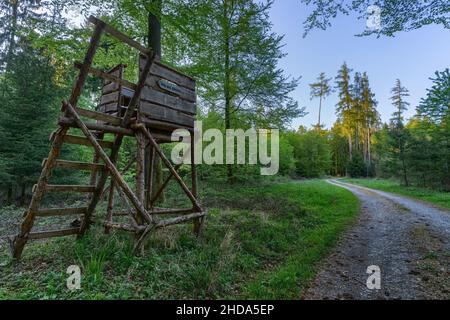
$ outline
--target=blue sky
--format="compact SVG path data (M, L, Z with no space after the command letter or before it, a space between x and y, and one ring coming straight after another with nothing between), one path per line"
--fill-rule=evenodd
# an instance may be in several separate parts
M276 0L270 13L274 31L279 34L284 34L285 52L289 55L280 62L280 67L284 69L286 73L296 77L302 76L299 86L293 95L300 105L306 107L309 115L293 121L292 127L296 128L300 125L310 126L318 122L318 100L310 101L308 84L314 82L320 72L325 72L328 77L335 77L338 69L344 61L355 71L367 72L378 103L378 109L381 115L382 121L387 121L393 111L389 99L391 89L398 77L410 91L409 101L411 105L405 116L409 117L414 115L415 108L432 82L428 79L433 76L435 71L450 68L450 31L439 26L428 26L418 30L399 33L394 37L355 37L355 35L363 31L366 26L365 20L358 20L356 16L341 16L332 21L332 27L325 31L315 30L303 39L303 23L310 10L298 0ZM322 121L329 129L335 121L335 106L337 102L337 94L332 94L324 103L322 114Z

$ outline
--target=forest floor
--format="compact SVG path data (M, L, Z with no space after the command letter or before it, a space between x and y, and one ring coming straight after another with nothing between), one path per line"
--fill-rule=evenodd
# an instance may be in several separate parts
M298 299L316 273L321 262L335 246L342 233L356 221L359 209L357 198L349 191L320 180L295 182L259 182L252 185L218 183L200 184L202 202L209 210L202 236L198 240L192 233L192 225L183 225L159 231L152 236L147 245L145 255L137 257L132 254L132 243L130 235L118 232L108 236L103 234L100 220L83 239L76 241L72 237L30 242L25 248L21 264L8 263L0 267L0 299L226 299ZM22 218L23 208L6 207L0 210L0 237L14 233ZM79 265L82 271L81 290L70 292L66 286L67 277L66 270L70 265ZM0 240L0 265L9 259L7 242ZM98 208L97 213L101 214L105 208Z
M361 203L361 214L355 227L346 233L341 243L326 260L314 282L303 296L303 299L450 299L450 211L439 208L431 204L421 201L336 180L330 180L329 183L345 188L358 197ZM381 273L381 290L369 290L366 284L370 274L366 273L369 266L379 266Z

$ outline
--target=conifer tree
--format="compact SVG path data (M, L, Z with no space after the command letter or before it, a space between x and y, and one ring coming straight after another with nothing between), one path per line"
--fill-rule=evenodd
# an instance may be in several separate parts
M336 88L338 92L339 100L337 104L337 112L338 120L342 125L342 129L347 138L348 143L348 147L349 157L351 159L353 155L353 139L352 137L353 133L351 120L352 116L352 112L353 100L351 92L352 88L351 83L351 76L350 74L352 70L348 68L347 64L345 62L339 70L336 79Z
M58 102L61 95L61 89L53 84L54 69L48 64L47 58L42 56L38 51L32 48L30 44L23 40L17 43L22 54L12 56L8 70L5 74L2 82L7 89L4 96L0 97L0 130L3 134L0 144L0 158L4 161L3 168L10 179L1 182L11 195L13 189L20 188L20 199L24 200L26 190L35 182L40 172L42 159L48 154L49 146L48 138L54 124L54 120L56 116Z
M317 79L317 82L310 84L310 90L311 88L310 96L311 94L311 99L315 98L319 98L319 111L317 127L319 130L322 126L321 121L322 101L331 94L332 90L330 84L331 78L326 78L326 74L322 72Z
M402 174L402 180L407 187L409 183L406 162L406 152L408 136L408 133L404 125L404 113L410 104L404 99L409 96L409 92L406 88L402 86L401 82L398 78L395 85L391 91L392 95L391 99L392 103L396 110L392 115L389 135L391 139L391 153L394 163L391 164L395 168L400 167ZM396 164L398 161L399 165Z

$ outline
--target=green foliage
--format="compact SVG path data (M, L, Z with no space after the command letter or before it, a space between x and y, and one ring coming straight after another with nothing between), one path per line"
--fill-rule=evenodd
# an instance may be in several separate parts
M336 86L338 91L339 99L337 106L337 112L338 120L333 134L340 133L341 137L346 137L348 149L343 156L337 156L335 152L343 147L342 142L334 146L336 148L334 153L335 161L342 162L342 158L354 163L350 164L358 173L359 167L359 159L353 161L353 157L359 153L362 155L363 161L366 168L366 176L373 167L372 140L373 136L379 125L379 115L376 108L377 104L375 96L370 87L368 75L365 73L356 72L354 76L353 85L351 82L351 71L345 62L338 72L336 79Z
M350 161L349 160L347 171L349 176L352 177L363 177L367 176L367 169L366 165L363 160L362 156L360 153L356 153L356 155L355 153Z
M378 158L377 171L384 177L392 177L401 180L404 185L412 184L424 187L429 187L446 190L450 190L449 166L450 160L450 128L449 124L450 82L450 72L446 70L442 72L436 72L436 77L432 79L434 85L428 91L426 98L422 99L421 103L417 109L417 115L405 125L403 119L403 112L408 105L404 98L408 97L408 92L398 80L392 91L393 95L392 99L395 110L390 124L384 126L383 130L377 133L377 139L375 149Z
M294 155L296 171L296 175L300 177L313 178L322 176L329 172L331 163L331 155L327 139L325 135L321 134L321 132L316 130L311 130L304 132L292 132L287 135L287 139L294 149Z
M289 142L289 138L284 135L283 134L280 138L280 144L279 155L280 159L279 166L280 164L280 169L279 173L285 176L289 176L293 173L295 169L295 165L294 148Z
M347 140L344 133L344 129L340 123L336 122L331 129L328 134L329 144L330 148L332 165L331 166L331 174L334 176L345 176L347 173L347 163L349 159L348 146Z
M437 71L435 74L435 78L429 78L433 82L433 86L427 90L427 96L421 102L418 108L419 115L423 116L428 117L434 121L440 123L444 121L448 121L450 114L450 69L446 69L441 72Z
M62 91L52 81L54 70L45 57L41 56L39 51L35 50L26 43L21 43L21 54L11 58L9 67L0 84L3 89L3 93L0 97L0 103L2 107L0 111L0 131L4 132L0 146L0 153L3 167L2 174L7 175L10 179L1 181L4 186L19 186L24 187L34 182L39 174L42 160L47 156L49 146L48 138L52 129L58 102Z
M221 299L229 298L257 299L283 299L299 298L303 290L314 277L318 264L334 245L340 233L355 220L358 210L358 200L348 191L328 184L323 181L308 181L299 183L259 185L237 188L211 184L208 188L209 194L207 202L220 205L215 209L211 206L202 237L198 239L192 234L191 226L172 228L157 233L151 238L145 256L137 257L131 254L130 237L119 233L108 236L102 235L102 227L91 231L87 237L77 242L67 238L46 242L35 242L27 246L22 264L17 267L11 265L3 268L0 277L2 285L0 295L2 299ZM82 265L81 291L69 292L65 286L67 277L64 271L72 264Z
M422 1L400 0L391 1L389 0L382 0L374 2L369 0L355 0L343 1L333 0L329 1L307 0L302 0L302 2L309 6L313 6L313 10L304 23L305 32L305 36L312 30L317 28L324 30L331 26L331 20L341 13L347 15L352 11L358 13L360 18L367 18L369 6L375 4L380 8L381 20L381 30L367 30L360 35L367 35L374 34L378 35L393 36L396 32L414 30L432 24L442 25L445 28L450 28L450 20L449 16L450 10L450 5L445 1Z

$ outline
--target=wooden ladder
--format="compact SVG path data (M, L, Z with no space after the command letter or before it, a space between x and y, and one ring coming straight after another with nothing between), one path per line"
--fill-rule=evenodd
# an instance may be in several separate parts
M154 53L98 19L92 17L88 20L96 26L88 48L86 55L82 64L77 66L79 74L69 100L62 103L62 110L65 115L58 120L59 127L51 136L52 145L48 156L43 162L43 167L39 180L33 188L33 195L18 234L12 242L12 251L14 259L19 259L28 240L33 239L41 239L73 235L82 236L90 225L94 211L103 194L105 185L109 176L113 177L115 186L127 197L140 217L148 224L153 223L153 219L120 174L116 166L119 150L124 136L135 136L135 131L130 126L130 122L138 104L141 92L155 58ZM89 73L120 83L125 81L91 67L93 59L99 45L101 37L104 32L135 48L148 57L146 64L140 75L138 83L132 85L135 91L124 116L119 117L77 107L78 101ZM89 202L86 206L73 208L41 208L43 196L49 192L73 192L90 194ZM54 185L49 182L54 168L62 168L86 171L91 173L90 185ZM80 226L42 232L32 232L34 224L36 218L54 217L55 216L78 216L82 217ZM61 149L64 144L73 144L93 147L95 152L94 161L89 163L59 159ZM79 128L85 136L76 136L68 133L70 128ZM113 133L115 138L113 142L101 140L105 133ZM85 122L81 117L97 120L97 122Z

